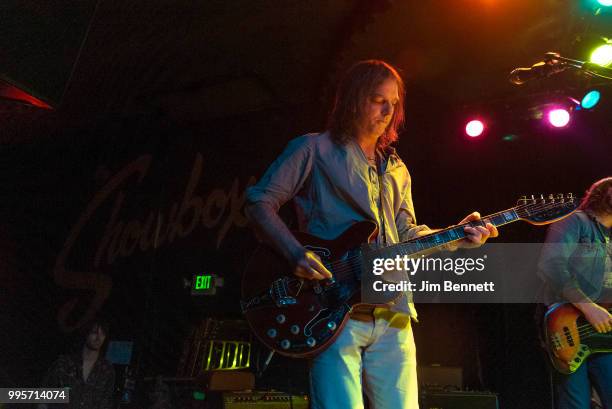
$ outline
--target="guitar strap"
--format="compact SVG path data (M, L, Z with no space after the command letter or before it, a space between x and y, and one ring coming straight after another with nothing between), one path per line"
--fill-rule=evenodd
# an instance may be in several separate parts
M384 165L383 161L385 160L383 154L377 154L376 164L379 186L379 204L378 206L379 218L381 222L381 234L383 247L387 245L386 229L385 225L386 225L383 208L383 193L384 185L383 183Z

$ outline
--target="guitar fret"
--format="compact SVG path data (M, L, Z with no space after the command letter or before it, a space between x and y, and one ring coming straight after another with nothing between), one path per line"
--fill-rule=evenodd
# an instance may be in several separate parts
M483 227L490 223L495 226L500 226L511 223L520 219L519 212L525 212L529 213L527 209L517 207L493 214L481 219L467 223L463 225L455 226L421 237L375 250L382 258L393 257L397 254L405 255L409 256L435 248L440 247L450 242L460 240L466 237L464 230L465 226L470 226L474 227L479 226Z

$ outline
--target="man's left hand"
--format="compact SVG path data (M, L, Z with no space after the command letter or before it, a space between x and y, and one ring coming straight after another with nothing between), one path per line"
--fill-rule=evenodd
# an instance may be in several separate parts
M484 226L477 226L473 227L467 226L463 229L466 234L466 238L458 242L458 248L473 248L478 247L485 243L489 237L493 238L498 237L499 233L496 227L489 223ZM466 222L481 220L480 212L473 212L460 221L459 224L468 223Z

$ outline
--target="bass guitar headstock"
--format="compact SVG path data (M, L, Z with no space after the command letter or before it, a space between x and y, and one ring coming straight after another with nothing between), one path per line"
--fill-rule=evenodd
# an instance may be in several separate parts
M523 196L518 200L517 205L514 209L517 213L520 219L535 225L543 225L552 223L570 215L576 210L579 204L579 200L572 193L564 194L550 194L546 196L542 194L537 197L534 194L529 197Z

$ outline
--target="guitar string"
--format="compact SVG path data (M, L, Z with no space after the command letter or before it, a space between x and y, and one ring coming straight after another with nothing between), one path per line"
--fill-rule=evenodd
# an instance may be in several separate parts
M348 258L324 264L326 268L335 270L334 273L335 278L345 278L353 273L353 269L350 265L351 262L358 258L369 254L373 254L382 250L386 249L385 247L373 250L364 254L348 257ZM539 211L548 207L551 207L552 203L542 203L534 205L535 204L520 205L510 209L489 215L480 220L484 222L489 221L493 218L511 210L514 210L520 218L519 212L521 212L531 206L531 211ZM430 234L406 241L394 244L388 247L394 247L411 243L416 243L417 241L425 239L429 236L439 234L443 232L463 226L465 227L474 222L468 222L458 225L452 226ZM411 254L417 254L421 252L440 247L449 243L463 239L462 237L457 239L448 241L442 244L433 245L422 249Z
M594 335L594 334L598 334L602 335L606 333L600 333L596 331L594 327L589 323L588 323L581 325L577 325L576 327L579 337ZM611 312L612 309L608 309L608 312Z
M332 262L325 264L326 268L334 270L334 279L343 279L349 276L353 275L353 268L349 263L359 258L363 258L364 254L360 254L360 255L349 257L345 259ZM481 223L488 221L493 218L511 210L516 212L520 220L521 216L519 212L531 207L531 212L535 211L539 211L546 208L554 207L554 203L532 203L530 204L518 205L512 208L486 216L481 219ZM463 226L471 225L474 221L465 223L449 227L440 231L399 243L394 244L390 247L412 243L425 239L429 236L439 234L443 232ZM461 239L452 240L440 245L433 245L425 248L411 254L417 254L420 252L436 248L455 241L462 240ZM300 279L297 278L293 278L288 282L291 284ZM376 249L367 253L372 254L381 250L382 249ZM530 215L528 211L526 215Z
M578 334L582 336L582 335L588 333L590 330L592 333L597 332L599 334L591 324L584 324L586 325L579 326L577 327L578 331Z
M530 204L526 205L521 205L511 209L500 212L484 217L481 221L486 222L511 210L515 210L520 219L520 213L528 207L533 206L532 211L538 211L550 206L552 204L539 204L537 205ZM474 222L468 222L458 225L452 226L434 233L391 245L390 247L394 247L411 243L416 243L417 241L426 239L430 235L436 235L460 227L465 227ZM345 266L347 262L352 261L356 258L360 257L359 255L340 260L326 264L332 268L336 266ZM442 244L436 244L423 248L419 251L415 252L415 254L423 251L442 246L449 243L463 239L462 237L457 239L448 241ZM387 249L384 247L369 252L367 253L372 254ZM341 273L348 270L340 268L337 271ZM350 271L350 266L348 268ZM363 257L362 253L361 257Z
M373 254L387 248L383 247L378 249L373 250L366 253L327 263L323 263L326 268L333 270L334 278L343 279L353 274L353 268L350 263L369 254ZM529 210L526 214L521 212L530 208L531 212L537 212L547 208L554 208L555 203L532 203L530 204L518 205L512 208L486 216L479 221L486 222L509 211L514 211L519 218L512 221L519 220L523 216L529 216ZM446 228L439 231L399 243L395 243L388 247L393 247L415 243L420 240L423 240L430 236L436 235L459 227L472 225L477 221L472 221ZM440 247L449 243L463 239L463 238L451 240L441 244L435 244L410 254L414 255L421 252ZM500 226L508 223L499 223ZM566 204L575 202L563 202ZM573 200L578 200L578 197Z

